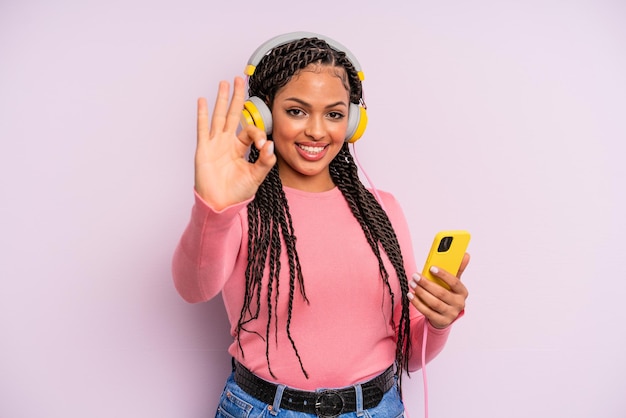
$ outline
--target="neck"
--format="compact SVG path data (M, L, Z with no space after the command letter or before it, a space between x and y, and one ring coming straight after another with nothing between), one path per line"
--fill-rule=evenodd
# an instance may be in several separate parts
M282 185L290 188L308 192L323 192L331 190L336 187L330 175L329 170L314 176L299 175L292 172L288 173L281 173L279 169L279 175Z

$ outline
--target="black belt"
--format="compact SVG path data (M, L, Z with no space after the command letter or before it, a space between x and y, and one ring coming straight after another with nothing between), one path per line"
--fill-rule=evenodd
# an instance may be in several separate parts
M280 407L285 409L317 415L321 417L334 417L343 413L356 412L356 388L350 387L339 389L331 389L312 392L293 389L286 387L283 392ZM255 398L269 405L273 404L278 386L255 375L238 362L233 361L234 378L239 387ZM369 409L377 406L386 392L393 387L395 383L393 365L376 377L362 384L363 409Z

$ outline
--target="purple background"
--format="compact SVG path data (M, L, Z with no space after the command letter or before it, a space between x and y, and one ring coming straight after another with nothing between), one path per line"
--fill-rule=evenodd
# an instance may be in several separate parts
M624 257L626 60L626 3L617 0L559 1L321 1L302 3L272 0L262 2L117 0L107 2L3 0L0 4L0 414L6 418L117 417L199 418L212 416L228 369L228 329L220 298L202 305L188 305L177 296L170 277L170 256L191 212L196 97L207 96L212 103L218 80L241 74L247 58L258 45L277 34L298 29L323 33L347 45L363 64L370 124L364 138L356 145L359 159L378 188L392 191L404 206L413 233L417 263L421 263L436 230L464 227L474 233L470 250L474 258L464 278L471 292L466 315L456 326L445 352L428 367L431 417L625 417L626 372L623 296L626 290ZM407 405L411 418L423 417L421 374L407 381Z

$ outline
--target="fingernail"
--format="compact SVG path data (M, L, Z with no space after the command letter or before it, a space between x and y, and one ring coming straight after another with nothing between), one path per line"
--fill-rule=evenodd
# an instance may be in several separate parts
M409 292L408 291L407 296L409 300L413 300L415 296L413 293Z
M409 280L409 286L414 289L417 287L417 282L415 280L411 280L410 282Z
M267 148L268 155L269 154L273 154L274 152L274 143L273 141L269 141L270 143Z
M436 274L440 271L439 270L437 267L433 266L430 268L430 272L434 274Z
M415 282L420 282L418 281L422 278L421 277L418 273L413 273L412 277Z

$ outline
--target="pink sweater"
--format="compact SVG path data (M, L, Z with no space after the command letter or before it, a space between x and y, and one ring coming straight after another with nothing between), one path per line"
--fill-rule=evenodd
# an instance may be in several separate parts
M296 290L291 323L291 334L310 378L304 377L286 332L288 289L288 263L283 253L279 291L281 296L278 307L277 337L272 332L268 355L276 380L270 376L266 360L266 343L259 335L265 336L268 312L262 308L259 317L245 327L252 332L241 332L240 341L244 351L243 357L235 340L229 348L230 354L261 378L305 390L347 386L367 380L381 372L395 361L396 333L390 317L390 297L379 275L378 264L357 220L353 216L342 194L337 188L321 193L311 193L285 187L297 240L297 246L309 305ZM190 221L173 256L173 276L177 290L187 302L209 301L221 291L234 338L245 291L245 272L247 257L247 201L217 212L212 210L197 194ZM397 234L402 249L408 278L416 269L411 240L404 215L397 201L391 194L380 192L386 210ZM421 347L424 317L411 305L411 333L413 348L409 368L413 372L421 367ZM450 327L440 331L428 325L429 332L426 356L428 362L441 351L447 339ZM394 317L399 324L401 290L393 267L381 250L395 296Z

